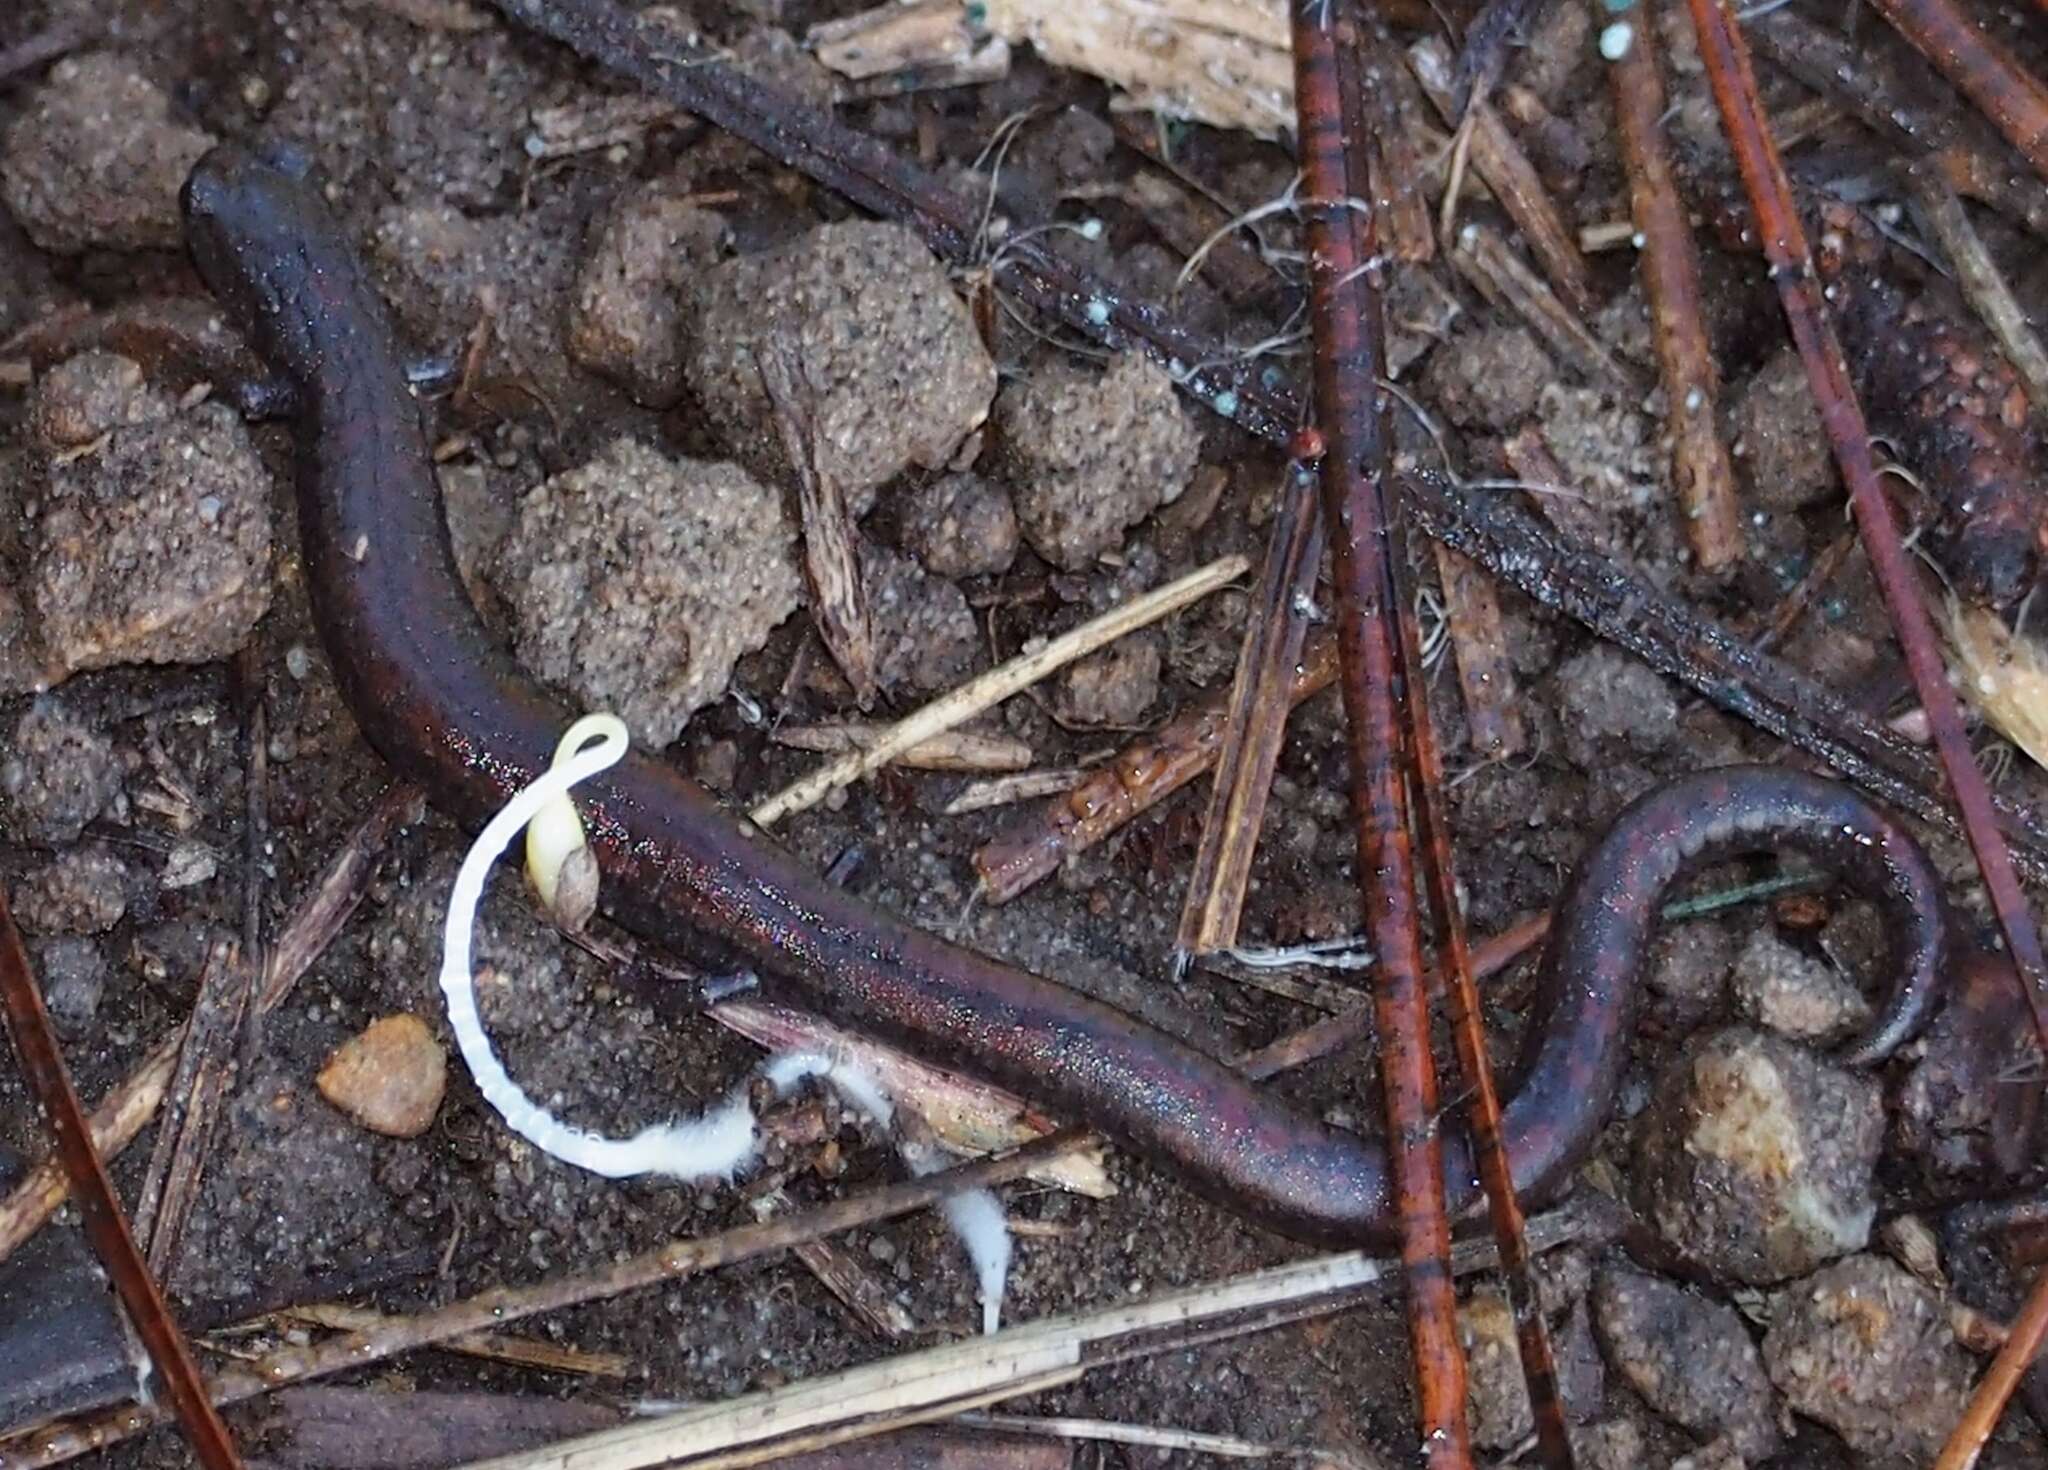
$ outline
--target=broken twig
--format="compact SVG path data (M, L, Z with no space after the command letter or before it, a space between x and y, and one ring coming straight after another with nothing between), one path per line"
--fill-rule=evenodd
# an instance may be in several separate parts
M1085 778L1086 772L1078 768L1051 768L1039 770L1029 770L971 783L942 809L942 815L957 816L993 807L1064 793L1071 790Z
M1704 325L1698 258L1664 140L1665 93L1655 49L1654 27L1646 6L1636 5L1617 16L1603 0L1593 0L1597 25L1629 27L1629 39L1608 66L1641 261L1640 278L1650 307L1672 445L1671 469L1686 539L1700 568L1715 572L1742 556L1745 545L1733 469L1720 433L1717 409L1718 375Z
M1234 944L1273 775L1282 745L1322 560L1324 539L1312 473L1298 464L1290 464L1270 536L1266 562L1243 636L1208 808L1185 894L1176 941L1176 964Z
M1409 47L1410 70L1446 122L1470 129L1470 155L1473 166L1521 232L1574 319L1592 308L1593 296L1588 268L1572 233L1534 167L1497 112L1485 101L1476 101L1460 120L1455 101L1451 58L1440 42L1428 38Z
M985 773L1022 771L1030 765L1034 755L1030 746L1016 737L955 729L906 749L892 763L901 767L931 771ZM776 725L769 736L778 745L819 754L843 754L863 750L883 736L888 726L869 722L843 721L808 726Z
M1463 695L1468 743L1474 755L1483 760L1502 759L1522 752L1527 740L1496 587L1469 559L1438 543L1434 548L1451 648Z
M1755 13L1744 31L1770 60L1906 152L1912 173L1929 172L1945 180L1958 193L1981 202L2040 234L2048 233L2048 194L2022 172L2023 159L1953 105L1953 95L1926 84L1925 69L1896 65L1891 49L1859 45L1838 32L1811 22L1790 8ZM1780 147L1788 147L1780 118Z
M148 1241L147 1256L152 1272L167 1280L191 1209L198 1197L204 1165L236 1066L236 1049L254 975L239 946L222 940L211 946L202 965L194 1007L184 1030L177 1066L166 1092L169 1102L135 1214L137 1235Z
M1221 697L1181 714L1151 736L1124 749L1107 766L1086 776L1039 812L1023 818L972 856L983 896L991 903L1005 903L1054 874L1067 859L1092 847L1213 767L1223 742L1227 705ZM1308 637L1288 695L1295 705L1334 682L1337 672L1336 639L1320 631Z
M833 790L853 782L897 758L900 754L961 724L1071 662L1127 634L1167 616L1241 576L1249 562L1236 555L1221 558L1173 582L1135 598L1031 651L971 680L884 730L873 744L828 763L755 806L749 815L762 828L816 803Z
M450 1352L485 1360L580 1376L623 1379L632 1369L632 1359L623 1354L591 1352L539 1339L502 1333L482 1332L451 1339L441 1346ZM391 1320L386 1313L341 1303L319 1302L287 1308L277 1316L328 1330L358 1332L375 1330Z
M821 465L816 449L815 396L794 346L782 337L773 337L756 348L758 372L796 480L804 542L804 570L817 632L864 709L870 707L879 691L875 645L857 546L857 536L843 486Z
M1588 329L1582 320L1491 226L1472 219L1459 227L1450 260L1486 297L1514 312L1549 346L1588 379L1632 397L1640 397L1645 387L1636 369L1617 356Z

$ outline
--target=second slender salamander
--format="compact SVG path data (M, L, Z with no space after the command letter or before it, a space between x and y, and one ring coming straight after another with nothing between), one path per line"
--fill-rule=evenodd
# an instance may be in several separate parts
M1302 1116L1217 1061L1107 1005L910 927L822 880L661 760L636 752L579 791L603 874L603 907L622 925L657 943L676 943L694 924L746 951L815 1007L929 1057L1005 1085L1158 1161L1199 1193L1294 1237L1330 1244L1381 1243L1394 1235L1385 1151L1375 1142ZM199 161L183 194L193 258L253 345L298 391L300 540L316 619L343 696L373 747L459 821L476 827L543 768L574 713L523 673L483 627L457 576L425 437L386 310L319 193L298 171L229 143ZM1635 802L1585 861L1564 901L1548 947L1503 1127L1518 1187L1533 1199L1559 1186L1598 1136L1619 1084L1645 952L1662 894L1681 873L1718 858L1777 846L1794 849L1835 870L1882 907L1893 947L1890 991L1878 1019L1850 1054L1861 1062L1884 1056L1924 1018L1937 990L1945 931L1938 881L1915 841L1890 817L1844 785L1778 768L1737 767L1688 777ZM1477 1196L1470 1151L1460 1133L1446 1140L1446 1182L1454 1212L1470 1211Z

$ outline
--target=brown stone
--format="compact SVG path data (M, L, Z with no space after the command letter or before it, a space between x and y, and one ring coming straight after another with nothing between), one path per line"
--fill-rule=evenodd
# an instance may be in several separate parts
M446 1088L446 1060L441 1046L425 1023L412 1015L402 1013L381 1018L333 1052L317 1079L318 1089L331 1104L369 1130L392 1137L414 1138L430 1127Z

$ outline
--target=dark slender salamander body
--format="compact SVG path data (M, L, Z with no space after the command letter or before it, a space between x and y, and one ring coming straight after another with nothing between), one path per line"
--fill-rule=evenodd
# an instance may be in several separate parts
M655 942L672 942L695 924L749 952L818 1008L1015 1090L1158 1161L1203 1195L1297 1238L1338 1245L1383 1241L1393 1234L1385 1156L1378 1144L1299 1116L1222 1065L1111 1007L911 928L818 878L660 760L636 753L578 790L604 876L602 903L614 919ZM373 747L457 819L476 827L545 766L572 713L520 672L482 626L457 577L419 417L383 306L316 190L292 171L226 144L197 165L183 199L194 259L262 356L300 391L300 534L314 610L343 695ZM1788 846L1835 870L1884 908L1895 973L1885 1009L1854 1054L1864 1062L1884 1055L1922 1021L1937 990L1945 929L1937 880L1917 845L1891 818L1842 785L1776 768L1735 768L1688 778L1638 801L1583 865L1555 925L1504 1126L1517 1184L1532 1198L1560 1184L1600 1131L1619 1080L1644 951L1663 890L1687 868L1737 853ZM1469 1211L1477 1195L1469 1150L1459 1135L1445 1149L1452 1209Z

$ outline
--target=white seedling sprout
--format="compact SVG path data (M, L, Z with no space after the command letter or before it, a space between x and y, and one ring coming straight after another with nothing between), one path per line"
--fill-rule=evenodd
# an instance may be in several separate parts
M521 830L526 832L526 869L541 901L560 917L565 909L586 919L595 905L597 867L569 791L619 761L628 747L628 731L615 715L599 713L577 720L562 737L550 768L513 796L479 833L458 871L445 920L441 984L454 1037L481 1093L513 1131L549 1156L608 1178L659 1175L683 1180L730 1179L754 1160L759 1148L758 1126L746 1084L695 1118L648 1126L628 1139L607 1138L561 1121L534 1102L508 1075L482 1026L473 984L471 957L475 917L490 870ZM996 1331L1012 1246L1000 1204L989 1190L979 1188L950 1195L941 1207L976 1269L985 1332ZM845 1102L887 1130L895 1121L895 1107L877 1082L849 1060L811 1052L790 1052L768 1057L759 1071L779 1097L813 1077L829 1084ZM932 1173L948 1161L933 1147L905 1145L900 1149L915 1174Z
M595 911L598 877L596 858L586 842L583 826L566 786L540 807L526 827L525 862L527 876L541 902L558 923L572 932L580 930ZM598 748L612 753L592 774L616 762L627 746L627 731L620 719L610 714L593 714L574 723L558 745L552 766L560 769L593 739L603 742Z
M557 890L562 870L577 849L586 849L581 822L567 794L575 785L615 764L627 750L627 729L616 716L597 713L576 722L564 736L550 768L511 799L480 832L458 871L446 918L440 982L456 1042L481 1093L513 1131L549 1155L611 1179L654 1173L682 1179L730 1178L755 1155L757 1126L744 1089L694 1119L650 1126L628 1139L610 1139L562 1122L540 1107L510 1078L483 1031L470 970L474 918L491 867L520 832L535 823L528 845L528 868L544 898Z

